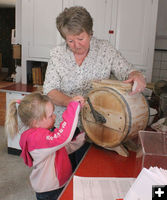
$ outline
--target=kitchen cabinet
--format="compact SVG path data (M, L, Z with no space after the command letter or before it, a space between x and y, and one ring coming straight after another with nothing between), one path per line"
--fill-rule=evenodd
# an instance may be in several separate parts
M157 14L158 6L158 0L127 0L125 1L119 0L117 8L117 20L115 40L115 48L118 49L129 62L135 65L136 68L142 70L146 77L148 82L150 82L152 77L153 58L154 54L155 37L156 29Z
M12 152L14 150L21 150L21 148L19 144L20 136L23 131L22 132L22 128L17 135L13 138L12 138L8 135L7 143L8 147L8 151L10 152L12 148ZM8 92L6 92L6 108L7 110L9 103L12 101L10 100L17 99L22 99L25 95L24 93Z
M30 24L30 31L28 45L29 51L29 55L27 55L31 58L49 58L49 50L54 46L61 41L61 38L56 28L56 15L62 11L62 2L60 1L51 0L47 1L43 0L34 0L36 1L30 0L30 12L29 16Z
M21 23L22 17L21 19L22 7L21 9L22 2L21 4L22 0L16 0L15 9L15 29L16 31L15 36L16 44L21 44Z
M5 87L1 88L0 91L0 96L3 97L3 101L5 106L5 109L3 105L3 107L6 111L7 110L10 102L14 99L19 99L21 100L25 95L30 94L30 93L38 90L38 88L23 84L18 83ZM8 149L8 153L15 154L20 154L21 150L19 143L21 133L25 130L26 130L26 127L22 126L20 120L18 116L19 126L19 133L13 138L11 138L8 134L7 143ZM18 106L17 103L16 106Z
M157 13L158 4L158 0L125 0L127 1L119 0L60 0L24 0L22 3L22 72L22 82L27 83L27 61L48 61L49 57L49 50L63 41L59 33L56 28L56 17L64 8L76 5L84 6L89 11L93 18L94 24L93 30L96 37L109 40L115 48L119 50L128 61L135 65L136 69L141 69L147 77L147 81L151 81L154 50L155 37Z

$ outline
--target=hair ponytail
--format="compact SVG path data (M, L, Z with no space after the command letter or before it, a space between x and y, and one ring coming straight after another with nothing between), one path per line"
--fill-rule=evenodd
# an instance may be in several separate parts
M11 136L11 138L14 138L17 134L19 131L20 119L23 126L29 128L33 127L33 121L36 120L40 120L46 117L46 104L49 102L51 102L54 109L54 104L49 97L38 92L33 92L33 93L26 95L21 101L19 100L12 100L9 105L7 111L6 115L6 119L5 124L6 134ZM18 103L18 107L17 109L17 105ZM18 117L19 115L19 119Z
M14 138L17 135L18 131L18 119L17 108L16 106L17 100L12 100L9 105L6 113L5 127L6 135L10 135L12 137L10 138Z

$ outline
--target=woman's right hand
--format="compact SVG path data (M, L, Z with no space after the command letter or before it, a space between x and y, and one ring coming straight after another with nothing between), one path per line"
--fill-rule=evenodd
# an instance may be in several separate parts
M76 101L80 102L82 108L84 106L85 102L85 100L83 96L75 96L70 100L72 101Z

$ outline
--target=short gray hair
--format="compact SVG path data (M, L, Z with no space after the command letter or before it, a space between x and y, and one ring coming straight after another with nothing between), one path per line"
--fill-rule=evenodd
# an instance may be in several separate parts
M83 32L84 31L88 33L86 34L93 35L93 29L92 31L93 25L93 20L91 16L87 10L83 7L79 6L73 6L75 7L65 8L63 12L59 14L60 15L56 18L56 22L57 28L63 38L66 39L66 35L68 34L77 35Z

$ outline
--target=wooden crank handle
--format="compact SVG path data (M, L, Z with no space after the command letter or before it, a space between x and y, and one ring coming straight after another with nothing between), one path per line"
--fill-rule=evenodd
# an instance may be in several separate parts
M105 117L94 109L89 97L88 96L87 101L89 105L94 118L96 122L103 123L101 124L106 123L106 121Z

